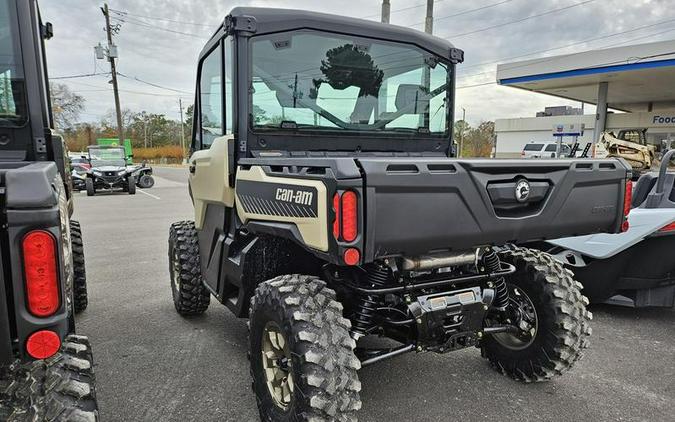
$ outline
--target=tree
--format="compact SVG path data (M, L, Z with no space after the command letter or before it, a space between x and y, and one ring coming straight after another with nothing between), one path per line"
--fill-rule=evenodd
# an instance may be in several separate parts
M326 59L321 61L320 69L326 79L325 80L317 79L313 81L316 91L313 96L315 97L321 83L326 82L334 89L341 90L353 86L360 87L359 97L370 96L377 96L383 80L384 72L377 67L369 54L356 46L351 44L346 44L329 50L326 54Z
M85 101L83 97L71 91L67 85L55 83L50 83L50 94L52 106L52 110L55 127L62 130L72 128L84 108Z
M494 122L490 121L485 121L480 123L477 128L470 128L464 135L462 157L490 157L495 141L495 129Z

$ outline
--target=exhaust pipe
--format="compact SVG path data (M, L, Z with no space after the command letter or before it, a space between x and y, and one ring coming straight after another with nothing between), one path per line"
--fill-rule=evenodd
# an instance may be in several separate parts
M429 270L438 268L473 264L477 267L478 266L480 249L473 250L424 255L417 257L407 258L403 258L402 265L403 270L410 271L418 271Z

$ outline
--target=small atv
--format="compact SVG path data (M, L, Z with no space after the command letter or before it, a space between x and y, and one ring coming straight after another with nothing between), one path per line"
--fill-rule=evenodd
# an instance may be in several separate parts
M125 151L123 147L116 147L90 146L88 150L91 167L87 173L85 185L87 196L94 196L97 191L111 191L120 190L126 192L133 196L136 192L136 179L134 175L135 169L126 166Z
M669 163L675 158L675 149L665 153L658 173L645 173L638 180L632 195L632 208L628 217L629 229L621 234L598 234L547 241L542 247L563 263L567 269L572 270L585 287L585 293L592 302L603 302L609 300L613 303L624 304L637 307L673 307L675 303L675 172L668 172Z

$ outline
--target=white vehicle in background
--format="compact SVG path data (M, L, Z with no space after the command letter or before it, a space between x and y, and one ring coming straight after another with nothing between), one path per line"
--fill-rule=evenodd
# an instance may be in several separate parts
M521 158L529 159L552 158L556 158L557 154L558 143L555 141L543 141L541 142L531 141L527 144L526 144L521 152ZM563 142L560 146L561 149L560 154L560 158L566 158L570 157L571 151L571 147Z

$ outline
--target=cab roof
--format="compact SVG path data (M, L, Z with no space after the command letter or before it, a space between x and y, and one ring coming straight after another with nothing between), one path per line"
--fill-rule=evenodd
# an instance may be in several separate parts
M224 20L223 27L235 31L252 35L257 35L302 29L312 29L322 31L339 33L403 43L413 44L432 53L456 63L463 62L463 51L454 47L451 43L444 39L419 31L404 27L362 19L302 10L273 8L243 7L235 7ZM222 35L220 30L211 38L220 38ZM210 40L206 48L212 44Z

